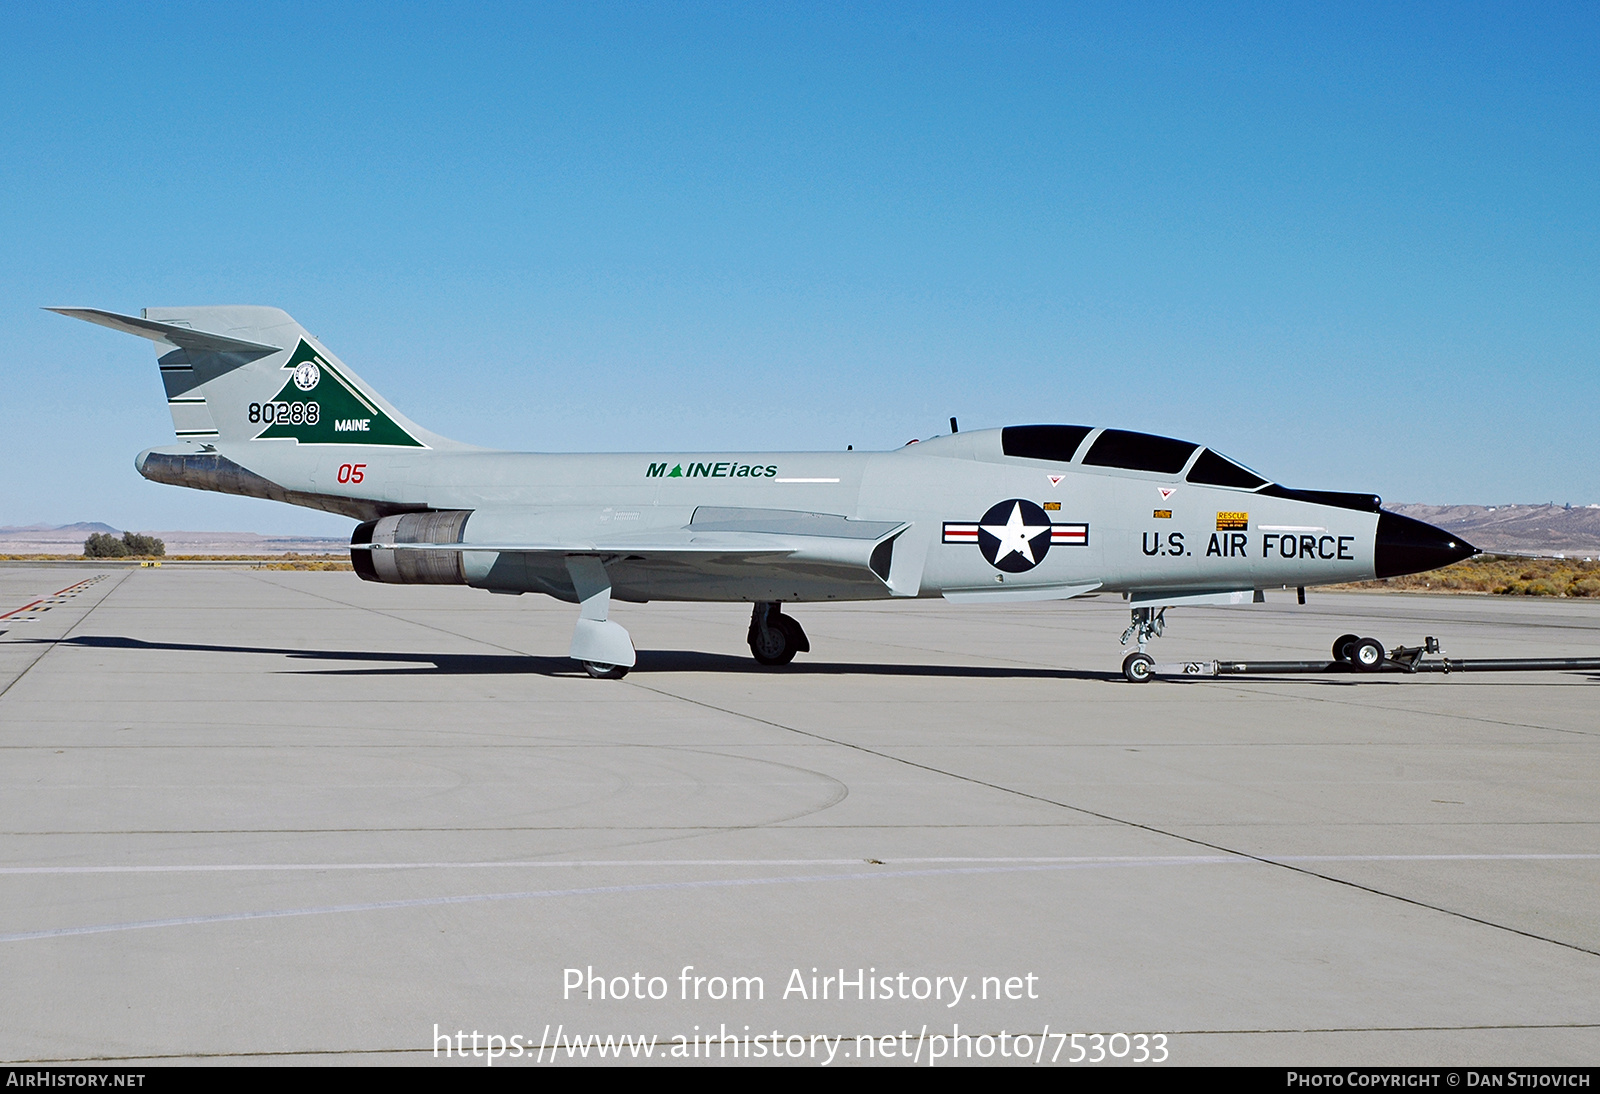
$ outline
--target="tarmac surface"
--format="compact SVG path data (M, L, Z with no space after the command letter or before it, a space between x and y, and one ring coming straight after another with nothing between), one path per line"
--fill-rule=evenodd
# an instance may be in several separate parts
M0 1059L7 1061L446 1063L445 1048L505 1051L494 1063L609 1062L589 1037L655 1036L653 1056L623 1054L623 1063L772 1061L904 1064L1168 1060L1171 1064L1594 1064L1600 1061L1600 679L1593 673L1121 681L1120 599L994 608L929 603L792 606L814 648L786 670L759 670L744 647L747 607L667 604L613 607L642 653L624 681L591 680L564 657L576 608L546 599L361 583L353 574L213 570L0 568L0 846ZM1311 592L1304 608L1286 591L1255 607L1173 610L1157 660L1321 657L1344 631L1411 645L1434 633L1454 657L1600 655L1600 602Z

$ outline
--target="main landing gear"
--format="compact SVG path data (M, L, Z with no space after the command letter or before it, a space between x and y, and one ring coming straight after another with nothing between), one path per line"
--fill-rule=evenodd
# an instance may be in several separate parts
M781 612L781 602L755 602L747 638L752 654L759 663L765 666L779 666L791 662L797 653L811 651L809 641L799 622Z

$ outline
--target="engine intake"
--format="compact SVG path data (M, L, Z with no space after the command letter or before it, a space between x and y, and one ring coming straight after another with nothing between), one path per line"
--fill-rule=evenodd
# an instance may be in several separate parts
M364 580L388 583L413 584L466 584L461 550L385 550L380 547L362 548L363 544L383 545L425 543L462 543L470 511L430 511L389 516L359 524L352 536L351 560L357 574Z

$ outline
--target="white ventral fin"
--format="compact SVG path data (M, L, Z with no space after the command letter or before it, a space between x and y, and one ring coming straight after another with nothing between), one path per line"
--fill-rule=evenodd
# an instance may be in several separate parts
M1102 583L1065 586L1000 587L969 590L948 590L943 593L943 598L957 604L1014 603L1070 599L1090 593L1100 588Z
M1188 606L1234 606L1259 602L1253 589L1238 590L1182 590L1133 592L1130 597L1130 607L1137 608Z

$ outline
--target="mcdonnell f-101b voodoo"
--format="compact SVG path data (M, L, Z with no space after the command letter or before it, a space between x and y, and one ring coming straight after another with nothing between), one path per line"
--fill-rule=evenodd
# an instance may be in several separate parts
M1148 680L1155 663L1146 651L1169 606L1249 603L1265 588L1348 582L1424 571L1471 556L1478 550L1442 529L1383 510L1375 495L1285 489L1201 444L1126 430L1073 425L1020 425L939 436L887 452L533 454L488 450L441 437L413 423L283 311L266 307L146 308L138 318L84 307L52 310L154 341L178 443L140 453L136 469L151 481L287 502L356 518L350 557L365 580L404 584L458 584L506 594L537 592L580 605L569 655L597 677L621 677L637 660L629 634L608 615L611 600L743 601L754 605L747 642L759 663L780 666L811 647L801 625L781 608L792 603L930 598L989 604L1067 599L1094 593L1124 593L1133 610L1123 671L1131 681ZM1380 665L1385 653L1373 640L1343 636L1334 654L1359 668Z

